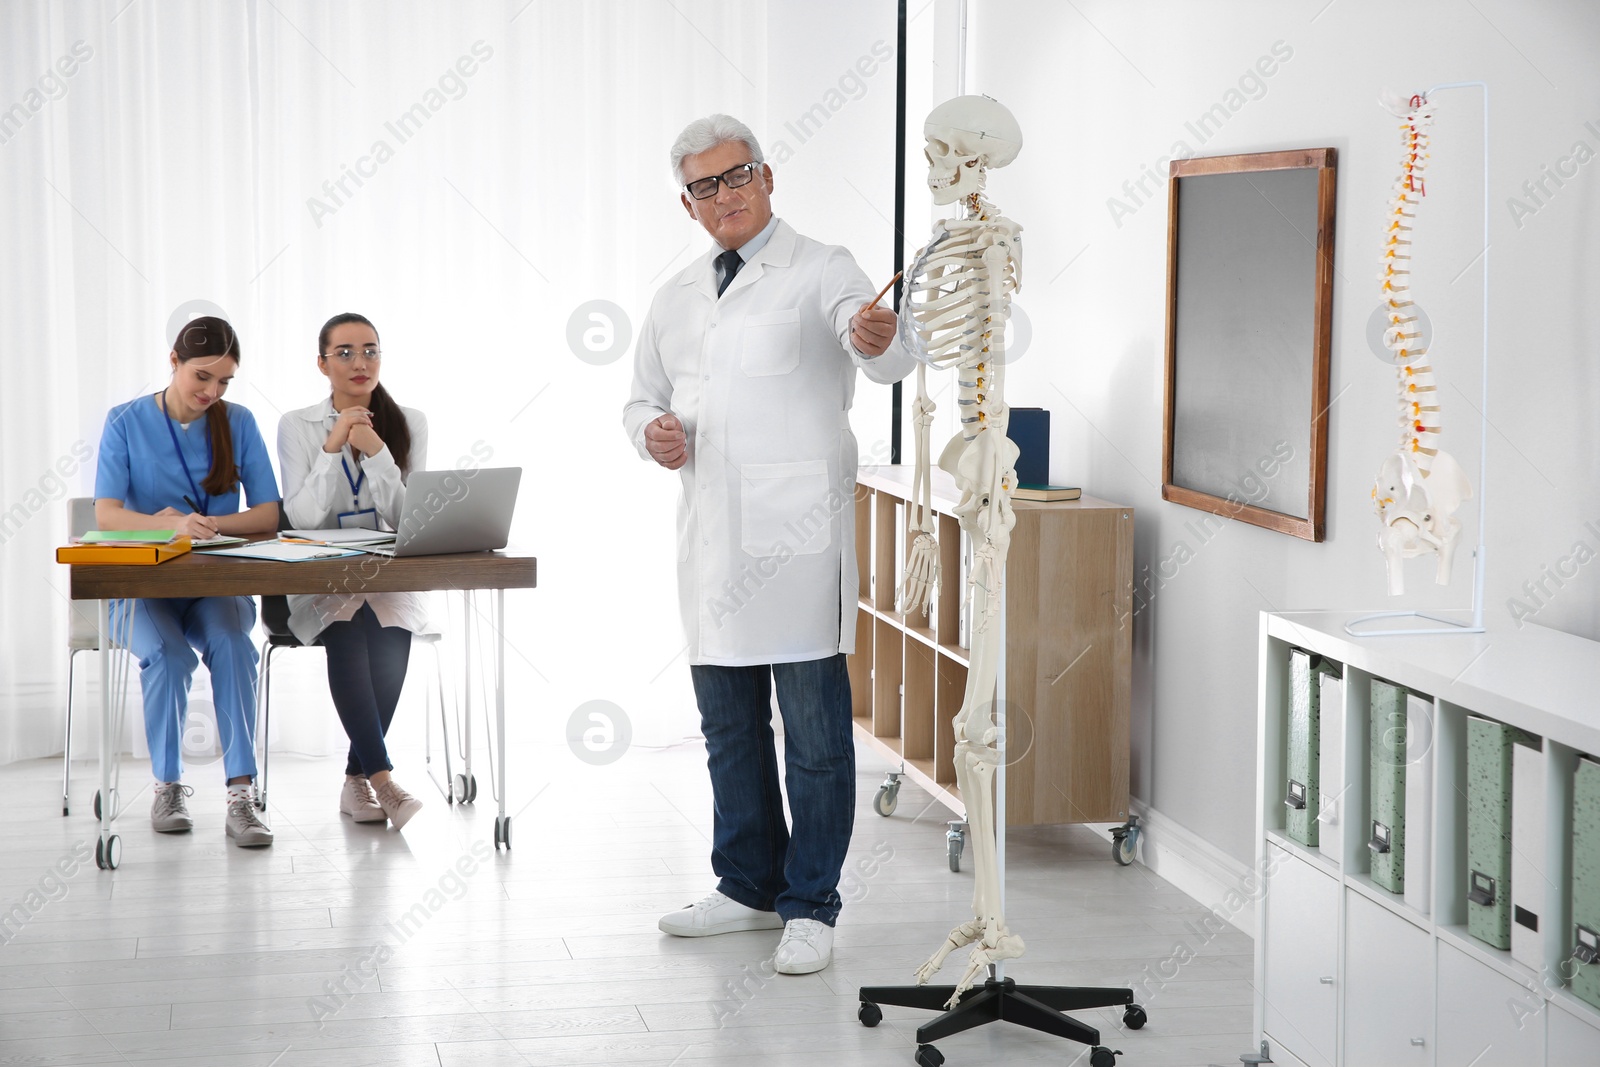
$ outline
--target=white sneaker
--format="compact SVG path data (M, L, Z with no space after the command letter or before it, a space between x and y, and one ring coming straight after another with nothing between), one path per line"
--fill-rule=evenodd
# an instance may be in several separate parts
M834 929L817 920L795 919L785 923L783 936L773 958L775 970L779 973L795 975L814 973L830 966Z
M731 932L776 929L783 927L784 923L775 912L749 908L716 891L692 905L663 916L657 925L662 932L680 937L696 937L717 935Z
M253 847L270 846L273 842L273 831L261 822L253 796L229 798L225 826L226 836L233 839L238 847Z
M340 798L339 809L341 814L351 816L355 823L385 822L388 817L377 799L367 777L346 775Z
M193 794L193 788L177 782L155 784L151 815L152 826L156 831L164 833L186 832L193 828L193 820L185 805L185 797Z

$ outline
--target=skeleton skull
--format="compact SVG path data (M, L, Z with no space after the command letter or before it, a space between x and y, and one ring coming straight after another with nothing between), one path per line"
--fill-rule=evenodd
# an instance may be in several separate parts
M1015 159L1022 145L1020 127L1008 109L989 96L969 95L954 98L936 107L925 122L926 154L929 165L928 185L936 204L950 204L982 190L985 168L1004 167Z

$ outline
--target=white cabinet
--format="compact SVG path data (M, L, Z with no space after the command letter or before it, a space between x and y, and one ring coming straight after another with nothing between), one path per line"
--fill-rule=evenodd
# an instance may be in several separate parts
M1526 624L1475 635L1363 638L1345 632L1355 613L1263 613L1260 644L1257 770L1257 868L1266 880L1257 910L1255 1037L1268 1043L1274 1062L1320 1067L1600 1067L1600 1011L1573 996L1559 981L1571 949L1572 777L1580 754L1600 755L1600 643ZM1543 842L1532 834L1537 869L1552 873L1541 903L1540 939L1521 960L1468 935L1467 721L1474 714L1498 720L1540 738ZM1409 877L1411 896L1388 892L1372 876L1369 827L1374 819L1371 686L1379 678L1432 700L1431 734L1415 753L1407 746L1409 785L1427 789L1426 798L1406 802L1407 873L1426 871L1425 890ZM1289 659L1293 648L1304 649L1337 666L1343 683L1324 687L1320 733L1326 787L1338 792L1338 831L1321 835L1322 848L1296 843L1287 834Z
M1344 1063L1399 1067L1432 1063L1433 1008L1434 1004L1432 946L1431 934L1353 889L1347 889L1344 1042Z
M1267 946L1263 978L1265 1009L1265 1030L1274 1047L1281 1045L1297 1053L1310 1067L1330 1067L1336 1061L1337 1005L1334 985L1337 962L1337 931L1325 918L1337 909L1339 886L1337 880L1279 848L1269 847L1271 857L1262 904Z
M1438 965L1438 1064L1471 1064L1475 1067L1517 1067L1544 1062L1546 1005L1536 982L1527 979L1519 982L1450 943L1440 941ZM1600 1049L1595 1049L1591 1063L1600 1063ZM1551 1058L1550 1063L1577 1063Z

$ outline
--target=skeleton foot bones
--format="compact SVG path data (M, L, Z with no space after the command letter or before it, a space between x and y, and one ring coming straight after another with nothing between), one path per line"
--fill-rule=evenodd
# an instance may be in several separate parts
M1004 401L1004 336L1012 293L1020 289L1021 229L982 198L988 169L1008 165L1021 149L1021 132L1010 112L991 98L965 95L938 106L925 123L930 188L937 204L962 203L963 217L936 223L932 238L912 265L901 313L901 336L927 367L956 366L960 433L945 446L938 465L953 476L962 495L954 513L974 545L974 564L966 593L974 599L971 657L963 703L954 720L956 772L973 844L975 879L973 918L958 925L934 954L915 972L918 984L926 984L953 951L972 945L968 963L948 1003L953 1007L990 964L1022 955L1024 942L1007 928L1001 906L993 784L999 757L993 711L1000 652L997 618L1014 513L1010 501L1018 449L1006 436L1008 409ZM911 521L914 538L901 598L901 610L926 609L927 597L939 581L937 547L928 511L914 506ZM930 470L928 431L934 409L926 393L925 370L919 367L916 417L918 430L914 504L925 504Z

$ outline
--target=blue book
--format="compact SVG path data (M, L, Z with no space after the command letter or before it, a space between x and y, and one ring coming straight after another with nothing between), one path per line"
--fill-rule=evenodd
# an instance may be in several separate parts
M1049 459L1050 413L1047 409L1032 407L1013 407L1009 409L1008 437L1020 449L1015 465L1018 483L1024 486L1049 486Z

